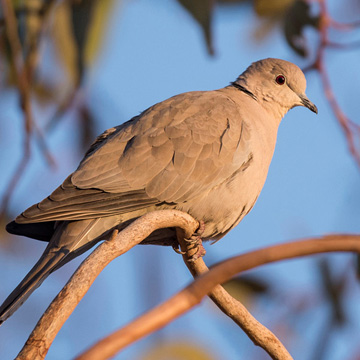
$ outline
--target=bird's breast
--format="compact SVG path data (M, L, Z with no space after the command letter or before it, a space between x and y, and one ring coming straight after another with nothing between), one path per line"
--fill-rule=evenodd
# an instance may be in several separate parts
M258 198L266 180L267 174L274 150L276 138L276 131L274 135L275 139L269 139L269 134L265 134L262 130L253 128L250 142L247 147L247 154L241 166L222 182L216 186L201 193L195 198L188 202L178 204L177 208L190 214L198 220L203 220L205 223L205 232L202 234L204 239L218 240L234 227L250 212Z

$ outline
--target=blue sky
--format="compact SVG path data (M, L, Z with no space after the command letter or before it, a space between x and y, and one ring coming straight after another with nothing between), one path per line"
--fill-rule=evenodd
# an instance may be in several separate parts
M211 90L225 86L232 81L253 61L268 57L283 58L305 67L306 62L294 54L285 43L281 28L275 28L263 42L257 44L252 35L259 21L250 6L216 8L213 27L216 55L209 58L198 24L174 1L159 0L155 1L136 0L119 2L113 12L99 58L87 77L85 89L88 103L98 121L98 132L127 120L149 106L178 93L195 90ZM280 126L276 150L264 189L255 207L239 226L213 246L207 245L206 261L210 264L249 250L285 241L336 232L360 232L359 209L360 192L359 187L360 173L348 151L346 141L326 101L319 78L315 73L307 73L307 95L319 108L318 116L303 108L295 108L288 113ZM179 290L190 281L190 276L180 257L168 248L141 246L116 260L105 269L58 335L48 355L48 359L68 359L98 339ZM252 343L206 299L200 306L158 333L124 351L117 359L143 359L144 352L162 341L191 341L208 350L217 359L234 359L264 356L261 350L254 351ZM76 166L82 155L75 153L73 144L77 139L73 117L69 116L50 136L48 142L59 166L53 171L46 165L36 149L31 163L12 200L10 208L14 214L47 196ZM16 355L44 310L78 265L77 260L53 274L0 329L0 352L3 359L11 359ZM359 49L344 52L328 52L326 61L337 98L349 116L357 121L359 108L358 101L360 74L356 69ZM43 243L24 238L11 238L12 244L2 249L0 255L0 270L2 274L0 296L3 300L36 261L44 247ZM313 259L303 259L268 266L253 272L268 279L281 294L309 291L317 286L318 277ZM20 155L19 147L22 127L21 116L16 110L15 93L5 93L0 101L8 106L3 116L9 120L0 126L9 136L0 136L3 151L0 161L1 169L13 169ZM343 359L349 356L345 338L350 336L344 329L333 341L328 360ZM326 308L313 318L312 332L318 331L326 316ZM350 259L349 255L330 255L340 270ZM260 312L269 306L261 303L254 314L260 319L271 320L268 314ZM2 190L12 173L7 170L0 182ZM353 318L360 318L359 310L349 301ZM308 37L315 38L314 32L308 31Z

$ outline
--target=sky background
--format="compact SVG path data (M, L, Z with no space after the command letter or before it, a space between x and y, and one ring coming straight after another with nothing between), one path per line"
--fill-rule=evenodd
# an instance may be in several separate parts
M122 123L151 105L179 93L196 90L212 90L225 86L236 78L251 62L268 57L282 58L305 68L308 62L296 56L285 42L281 27L277 27L261 42L256 42L253 35L260 22L251 6L228 6L216 8L213 26L215 56L209 57L199 26L175 0L137 1L118 1L110 18L100 53L85 82L85 97L97 121L98 134L108 128ZM281 242L337 232L360 233L360 171L349 154L346 141L324 97L322 85L316 73L306 73L308 83L307 94L320 110L318 116L303 108L295 108L288 113L280 126L276 149L265 186L255 207L239 226L213 246L207 245L205 261L210 265L240 253ZM57 336L48 354L49 359L68 359L79 353L94 342L170 296L190 282L191 277L180 256L167 247L138 246L109 265L99 277ZM147 359L155 345L185 342L204 349L215 359L268 359L263 351L254 347L241 330L221 313L206 299L195 309L157 333L124 350L116 359ZM47 139L57 163L55 171L48 167L35 146L32 160L11 201L10 210L15 215L45 197L75 169L82 156L73 149L78 137L74 124L75 118L70 113ZM286 311L280 306L306 294L315 294L320 281L315 260L308 258L266 266L251 272L270 282L279 307L258 298L250 308L255 316L266 325L274 322L274 317L286 317ZM50 276L16 313L0 329L0 358L12 359L20 349L43 312L79 264L77 259ZM360 50L356 48L346 51L327 51L326 63L338 101L350 118L359 122L360 71L357 72ZM12 237L0 250L0 300L5 299L36 261L45 247L44 243L22 237ZM5 92L0 98L3 121L0 125L1 152L0 157L0 190L4 190L21 155L22 118L16 107L15 92ZM305 313L301 323L294 324L294 337L286 336L287 344L296 358L309 359L314 349L308 344L326 323L328 309L326 303L315 312ZM355 295L347 304L351 314L350 325L338 331L332 341L326 360L351 359L350 344L358 343L360 311L358 304L359 289L354 289ZM336 270L344 269L352 258L350 254L327 255ZM285 330L278 325L274 330L280 339ZM332 12L341 16L336 7L336 1L330 1ZM307 36L316 43L316 33L308 29Z

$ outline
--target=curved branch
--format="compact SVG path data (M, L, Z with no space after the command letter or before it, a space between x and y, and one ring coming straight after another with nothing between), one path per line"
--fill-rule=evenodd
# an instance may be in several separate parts
M43 134L37 126L33 119L32 113L31 96L31 87L30 82L31 78L31 74L35 65L33 61L24 61L23 50L18 32L18 26L13 4L11 0L0 0L4 16L5 28L11 56L10 60L13 65L16 78L16 82L20 98L20 104L24 115L25 133L23 148L24 148L22 158L5 190L0 211L0 220L4 215L10 199L29 162L31 153L30 142L33 131L36 133L40 147L44 156L50 165L54 166L55 162L48 150Z
M107 359L115 354L130 344L159 329L200 303L204 296L211 292L216 285L223 283L236 274L262 265L277 261L321 253L330 252L355 252L360 253L360 235L330 235L320 238L288 243L273 246L237 256L222 262L211 268L211 270L197 278L188 286L165 302L139 317L129 324L100 341L92 347L79 356L76 360L100 360ZM286 359L275 355L274 359Z
M319 73L324 90L325 95L333 112L344 132L350 152L359 166L360 166L360 151L357 147L356 141L360 133L360 126L349 118L347 116L342 110L334 94L330 81L329 75L324 64L325 52L326 48L331 47L331 43L329 40L329 28L335 26L339 30L345 30L344 27L350 26L342 23L343 29L340 29L341 23L334 21L329 14L326 2L326 0L318 0L320 8L319 20L319 25L320 43L317 52L315 61L311 68L316 69ZM354 22L353 27L358 25Z
M233 320L247 335L253 342L256 345L264 349L272 359L285 360L292 360L293 358L278 338L266 327L256 320L241 302L231 296L221 285L217 285L208 295L215 304L222 312ZM181 249L186 253L183 256L185 263L194 277L197 277L210 271L201 257L195 261L188 261L192 254L187 243L182 239L189 237L189 234L178 234L178 241L181 245Z
M174 210L159 210L147 214L139 218L119 233L115 230L111 239L100 244L82 263L61 291L55 298L39 321L30 335L26 343L16 359L20 360L31 359L37 360L44 359L56 335L90 287L96 278L100 273L112 260L126 252L139 243L157 229L171 227L182 227L193 233L197 228L199 223L189 215L180 211Z
M5 23L6 35L9 45L11 59L11 63L13 64L18 89L20 97L21 107L24 113L25 135L23 147L24 147L22 159L16 169L14 174L6 187L2 201L2 206L0 212L0 219L4 216L9 200L17 184L24 172L28 164L30 157L30 140L33 124L30 96L30 89L28 79L26 75L25 66L22 52L22 48L17 29L17 22L12 2L9 0L1 0L2 10L4 15Z

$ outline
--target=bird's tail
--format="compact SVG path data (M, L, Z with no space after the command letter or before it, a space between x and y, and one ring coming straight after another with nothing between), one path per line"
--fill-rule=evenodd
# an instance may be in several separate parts
M40 286L45 279L61 261L67 255L61 252L46 251L49 247L47 248L39 260L20 283L6 299L0 308L0 325L18 309L23 304L36 288Z
M0 307L0 325L18 309L23 304L36 288L38 288L50 273L56 270L75 257L79 255L94 245L94 239L98 233L96 227L98 219L72 222L64 221L58 226L53 236L41 257L35 265L20 283L6 299Z

